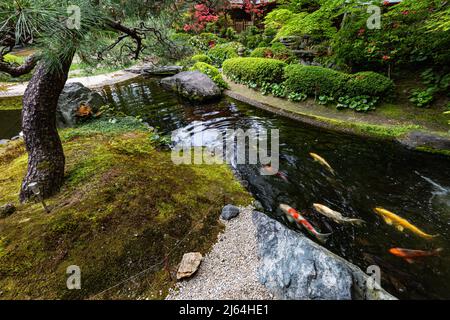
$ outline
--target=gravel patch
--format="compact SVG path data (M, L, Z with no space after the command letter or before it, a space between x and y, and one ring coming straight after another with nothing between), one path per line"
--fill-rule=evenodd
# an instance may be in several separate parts
M252 207L242 208L240 215L229 221L220 220L225 224L225 231L219 235L218 240L210 252L206 254L198 271L192 278L184 281L178 282L175 288L171 289L166 299L171 300L221 300L240 299L238 300L274 299L264 286L258 282L257 273L258 263L256 235L256 230L252 220Z

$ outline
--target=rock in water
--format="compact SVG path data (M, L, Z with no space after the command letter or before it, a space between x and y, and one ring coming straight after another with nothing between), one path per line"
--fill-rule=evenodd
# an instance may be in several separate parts
M5 218L9 216L15 212L16 211L16 207L12 203L8 203L0 207L0 218Z
M202 256L201 253L197 252L190 252L192 253L188 253L184 254L181 262L177 272L177 280L179 280L185 278L191 277L198 269L202 260Z
M397 139L399 142L409 148L419 148L417 147L426 148L430 148L434 149L450 151L450 138L443 136L439 136L432 134L424 132L418 131L413 131Z
M177 74L182 71L183 68L180 66L149 66L151 67L146 67L141 70L142 75L159 76L164 76L173 75Z
M165 88L176 92L187 99L200 102L213 99L219 97L221 94L221 90L209 77L202 73L198 71L185 71L187 72L182 72L174 76L161 79L161 85Z
M229 204L224 207L223 208L221 214L221 218L225 220L229 220L239 215L240 211L240 209L233 205Z
M323 300L328 299L337 300L360 299L396 299L378 286L368 285L368 277L362 270L324 248L300 233L293 231L262 213L254 211L253 220L257 230L257 240L259 248L260 264L258 271L259 280L264 285L277 297L281 299L312 299Z
M61 128L74 126L76 124L80 122L80 120L98 112L101 106L105 104L103 97L98 93L86 87L80 83L67 83L65 86L59 98L57 112L57 125Z

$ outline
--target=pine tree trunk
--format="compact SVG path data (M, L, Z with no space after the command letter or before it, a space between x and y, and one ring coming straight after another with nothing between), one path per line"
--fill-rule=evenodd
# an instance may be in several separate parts
M43 198L50 197L60 190L64 179L64 175L65 159L61 142L56 126L56 111L59 97L67 80L68 74L72 59L66 59L59 70L48 69L43 61L39 62L26 90L23 99L22 124L22 129L28 155L28 168L26 176L23 180L20 195L20 201L24 202L30 199L33 195L27 186L34 181L39 185Z

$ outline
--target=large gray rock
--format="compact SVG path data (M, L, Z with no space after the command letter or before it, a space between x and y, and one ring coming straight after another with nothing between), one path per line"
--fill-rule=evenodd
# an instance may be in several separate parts
M319 300L330 299L334 300L363 299L396 299L377 285L373 286L367 285L368 276L357 267L312 241L304 235L289 229L275 220L260 212L254 211L253 220L257 230L257 240L259 248L260 264L258 271L258 276L261 283L267 287L270 292L280 299L315 299Z
M57 125L61 128L73 126L83 120L98 112L100 107L105 104L103 97L98 93L86 87L80 83L67 83L65 86L59 98L57 112Z
M202 73L198 71L185 71L187 72L182 72L174 76L161 79L161 84L164 88L175 91L184 97L190 100L197 101L203 101L213 99L219 97L221 94L221 90L209 77Z

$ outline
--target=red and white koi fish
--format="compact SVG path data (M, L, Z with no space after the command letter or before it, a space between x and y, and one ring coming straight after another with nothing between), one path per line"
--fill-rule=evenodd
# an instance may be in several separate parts
M415 250L399 248L392 248L388 251L392 254L398 257L402 258L409 263L413 263L415 259L424 257L437 256L444 249L440 248L431 251Z
M279 177L285 181L287 182L289 181L285 173L279 171L275 171L275 170L272 166L268 165L264 165L262 169L267 175L275 175Z
M283 212L285 212L287 216L290 221L294 221L299 225L303 226L306 229L320 241L324 244L327 240L327 239L331 234L332 233L325 234L319 233L304 217L293 208L285 204L280 204L280 207Z

